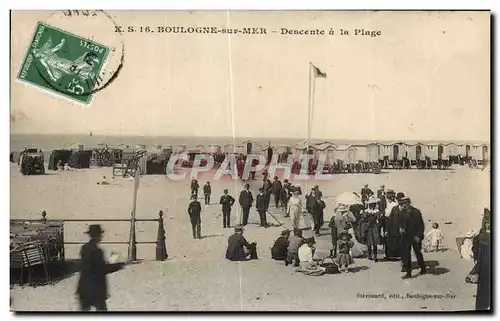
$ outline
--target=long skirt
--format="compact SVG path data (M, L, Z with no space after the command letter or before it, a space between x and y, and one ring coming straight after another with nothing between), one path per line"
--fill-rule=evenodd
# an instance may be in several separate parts
M386 238L386 249L387 257L392 258L397 258L401 257L401 253L402 243L401 237L397 236L389 236L387 237Z

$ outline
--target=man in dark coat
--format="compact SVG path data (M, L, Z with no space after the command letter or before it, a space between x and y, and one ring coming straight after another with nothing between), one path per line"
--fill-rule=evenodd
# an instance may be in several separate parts
M235 200L232 196L228 194L228 190L224 189L223 193L224 193L221 197L219 202L222 206L223 218L223 228L230 228L230 222L231 210L233 203L234 205Z
M272 259L284 261L287 257L287 250L289 243L290 230L287 229L282 231L280 236L275 242L272 248L271 249L271 253Z
M315 195L320 195L321 198L323 195L319 188L319 185L315 185L313 189L314 189Z
M254 200L251 192L249 189L250 185L249 184L245 184L245 189L241 191L239 198L239 203L242 208L243 215L242 222L244 226L248 224L249 212Z
M384 235L385 239L385 260L395 261L401 257L401 250L403 245L402 236L400 233L400 209L399 205L393 207L388 217L386 217L386 224L384 229L385 231ZM398 193L396 199L396 200L400 199L405 198L404 193ZM392 193L390 196L389 197L392 197Z
M290 199L291 195L291 189L292 187L288 180L289 179L285 179L281 193L281 202L284 209L286 211L288 207L288 200ZM286 212L285 217L289 217L289 213L287 213Z
M198 197L198 193L199 185L197 180L195 179L193 179L191 183L191 195L196 195L196 199Z
M385 189L385 185L381 185L379 190L377 190L377 198L379 199L378 208L381 213L384 213L386 208L387 208L386 194Z
M265 194L264 193L264 188L260 188L256 200L256 205L260 220L260 226L263 227L268 227L267 222L266 211L267 213L267 199Z
M483 220L483 226L480 231L480 233L474 238L472 249L476 263L475 269L476 269L478 276L478 280L476 296L475 309L478 310L490 310L491 306L491 248L490 225L489 219Z
M91 307L95 307L97 311L107 311L106 299L109 297L107 283L106 274L111 273L115 265L110 265L105 262L103 252L98 245L101 241L103 232L100 225L89 225L89 230L85 233L90 236L90 241L81 247L80 254L82 262L81 267L80 276L76 293L80 302L80 307L82 311L90 311ZM120 263L118 267L124 266Z
M326 204L321 199L321 198L320 194L315 194L314 197L314 201L312 205L312 214L314 222L314 228L315 234L316 236L320 236L320 229L324 223L324 210L326 206Z
M201 205L199 201L197 200L195 195L194 195L190 198L192 199L188 207L188 211L192 228L193 239L197 239L195 238L201 239Z
M420 268L421 269L420 274L426 274L426 269L424 259L421 250L425 227L422 215L420 211L411 205L411 200L407 197L399 199L400 221L400 233L402 234L403 246L401 255L403 266L403 270L406 274L403 279L411 278L412 267L411 266L411 249L413 248L416 257Z
M278 209L281 196L282 186L282 184L278 176L275 176L272 185L271 191L274 196L275 205L276 209Z
M266 211L268 210L271 197L272 188L272 184L270 180L266 177L264 178L263 185L264 193L266 200Z
M233 261L245 261L250 259L251 255L250 251L256 251L255 246L248 243L246 239L243 236L243 227L237 226L235 229L235 233L229 237L228 242L228 246L226 252L226 259Z
M208 182L204 185L203 189L205 201L205 205L209 205L210 204L211 188L210 182Z
M368 184L366 184L365 183L364 188L361 189L361 200L366 207L366 202L369 198L370 196L374 195L373 191L370 189Z

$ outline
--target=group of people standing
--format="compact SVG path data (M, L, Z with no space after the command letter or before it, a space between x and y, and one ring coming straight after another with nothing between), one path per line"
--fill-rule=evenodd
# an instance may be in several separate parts
M338 205L329 223L332 242L332 256L337 258L340 250L339 243L342 239L341 235L352 229L356 241L367 246L368 252L368 259L378 262L378 249L381 244L385 250L385 260L401 260L405 277L411 277L411 249L415 252L422 274L427 273L422 253L422 243L424 236L424 224L421 212L411 205L411 200L402 193L396 193L391 189L387 189L382 185L376 194L366 184L361 190L361 200L362 204ZM268 227L267 217L271 196L274 196L274 207L285 209L285 217L291 217L292 226L294 230L300 229L300 221L302 216L306 228L314 231L315 236L320 236L320 230L325 222L324 217L325 203L318 185L314 186L309 193L305 195L305 212L300 196L302 192L299 185L294 186L287 180L282 184L277 176L272 183L265 174L263 182L255 199L250 189L250 185L246 184L239 196L238 201L242 209L242 226L247 225L250 211L254 204L259 215L260 227ZM199 184L194 179L191 184L192 199L188 209L194 238L201 238L201 205L197 200ZM222 206L223 228L231 228L231 211L236 199L225 189L218 203ZM210 182L203 187L205 198L205 204L209 204L211 192Z
M424 238L425 225L420 210L411 205L411 199L402 192L396 193L391 189L386 189L382 184L376 195L366 184L361 191L361 200L364 206L355 211L351 217L346 220L355 227L355 233L360 242L366 245L368 249L368 259L377 261L378 245L383 245L385 250L385 259L390 261L401 260L402 266L402 270L405 274L403 278L411 278L411 251L413 248L420 270L420 274L426 274L426 268L422 253L422 242ZM334 218L333 225L336 225L336 219ZM346 223L341 223L343 227ZM341 210L347 210L343 207Z

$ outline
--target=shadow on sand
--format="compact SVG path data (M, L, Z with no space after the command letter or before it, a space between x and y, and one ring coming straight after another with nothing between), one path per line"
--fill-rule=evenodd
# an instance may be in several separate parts
M75 275L81 268L81 260L71 259L67 259L64 264L60 263L53 263L48 266L49 280L47 281L46 275L42 265L37 265L29 269L25 268L23 272L23 282L21 282L21 269L11 269L10 274L10 284L12 285L16 284L18 285L22 283L23 286L34 286L32 287L47 285L54 285ZM118 263L116 264L107 264L108 274L114 273L123 269L124 265L123 263ZM144 261L143 259L130 263L132 265L138 264Z
M438 266L440 265L439 261L433 260L428 260L430 261L425 261L426 271L427 269L427 274L432 275L442 275L448 273L450 270L446 268L440 267ZM417 270L421 267L419 267L417 262L412 262L412 270Z
M363 271L365 271L369 269L369 267L365 266L357 266L353 267L350 267L349 270L350 273L357 273Z
M201 236L201 239L211 238L223 236L223 234L210 234L212 235L207 235Z

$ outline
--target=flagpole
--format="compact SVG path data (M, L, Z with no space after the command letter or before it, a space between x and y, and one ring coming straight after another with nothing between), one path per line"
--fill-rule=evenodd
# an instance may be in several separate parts
M310 120L311 124L310 127L312 127L313 118L314 114L314 110L315 94L315 85L316 77L313 77L311 87L312 85L311 94L311 109L310 114L311 112Z
M307 138L306 142L307 144L307 152L309 149L309 143L311 128L311 105L312 81L312 64L310 61L309 66L309 92L308 111L308 122L307 127L308 125Z
M311 101L312 87L312 80L313 76L312 71L313 70L312 66L312 62L310 62L309 65L309 91L308 112L308 122L307 126L308 130L307 132L306 149L305 157L307 158L306 165L307 163L306 174L307 175L308 175L309 157L309 148L311 129L311 105L312 99ZM308 180L306 180L306 184L304 193L308 193Z

